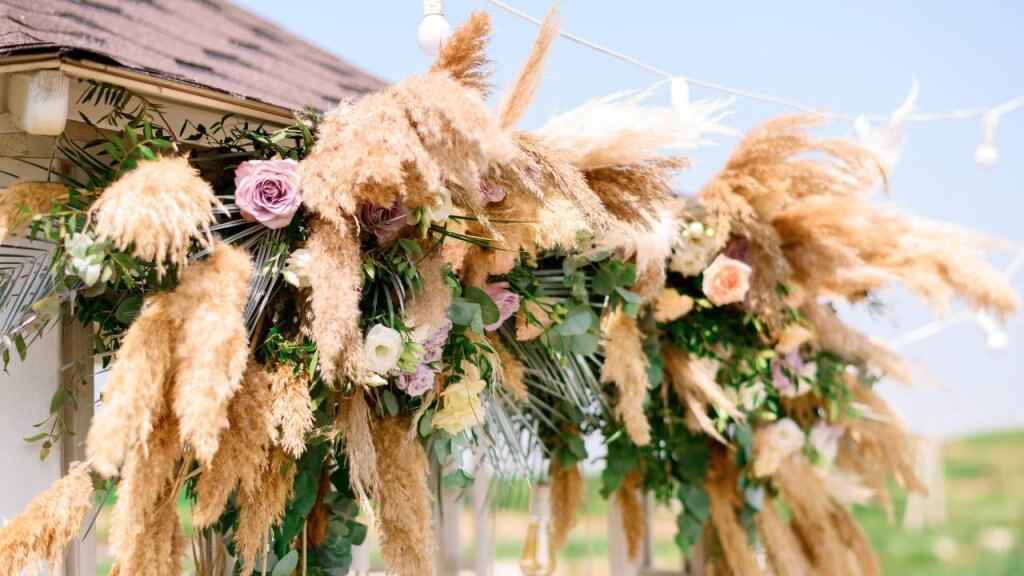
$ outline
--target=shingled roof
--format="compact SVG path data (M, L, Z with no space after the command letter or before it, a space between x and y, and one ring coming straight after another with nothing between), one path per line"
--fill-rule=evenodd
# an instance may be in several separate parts
M222 0L0 0L0 55L57 52L85 60L96 60L167 80L193 85L288 109L301 109L308 105L321 110L332 108L341 100L383 87L383 81L316 47L253 14Z

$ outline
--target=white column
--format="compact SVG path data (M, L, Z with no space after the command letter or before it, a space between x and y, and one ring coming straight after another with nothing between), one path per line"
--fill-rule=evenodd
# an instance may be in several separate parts
M617 576L638 576L641 572L641 567L643 559L643 554L639 554L637 559L630 561L628 551L628 547L622 521L622 513L621 504L617 495L613 495L608 501L607 531L610 565L610 573Z
M474 568L476 576L492 576L494 568L494 560L495 540L492 509L489 503L489 491L491 486L492 474L488 465L484 463L477 466L476 471L476 476L471 495L472 506L474 511L475 544L474 551Z

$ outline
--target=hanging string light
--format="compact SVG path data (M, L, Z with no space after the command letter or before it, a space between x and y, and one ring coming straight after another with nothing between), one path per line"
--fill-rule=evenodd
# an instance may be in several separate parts
M444 16L443 0L423 0L423 7L424 17L419 26L417 36L419 45L422 51L430 56L436 56L441 46L451 34L452 28Z
M998 127L999 118L999 114L995 112L990 112L982 116L982 140L976 149L975 154L975 159L978 166L984 169L992 169L998 161L999 157L999 151L996 145L996 135Z

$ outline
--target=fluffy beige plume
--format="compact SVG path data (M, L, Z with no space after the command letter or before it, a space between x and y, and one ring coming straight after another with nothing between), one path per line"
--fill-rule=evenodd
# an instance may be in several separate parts
M359 305L362 277L362 263L358 238L350 222L344 222L341 227L336 227L325 221L316 221L311 226L306 245L312 256L307 271L311 287L311 309L313 316L311 324L311 334L318 347L320 368L326 382L331 385L339 375L357 381L362 372L362 336L359 326Z
M417 265L420 276L421 287L406 302L403 318L408 325L416 329L414 334L419 342L444 323L451 300L451 290L444 276L445 268L445 262L439 253L434 253L421 260ZM461 242L450 239L446 241Z
M639 558L644 539L646 535L646 513L643 506L641 490L643 477L637 469L632 469L625 477L619 489L614 496L617 500L620 506L622 518L622 524L626 539L628 557L632 560Z
M648 361L643 349L643 336L635 319L620 311L606 315L602 327L607 336L604 348L605 360L602 366L601 379L603 383L615 383L617 391L615 406L615 414L622 421L631 440L640 447L650 443L650 427L644 411L648 385Z
M710 519L723 551L723 558L731 573L737 576L758 576L762 573L748 541L746 531L737 518L737 510L740 504L740 495L737 490L737 471L733 465L731 456L726 450L715 450L712 454L705 486L710 504Z
M156 570L168 562L167 547L179 531L175 506L178 494L175 479L178 472L175 467L182 454L176 418L168 413L155 427L146 444L138 444L127 455L118 486L118 499L114 507L111 534L111 545L115 552L116 562L123 574L168 574ZM167 507L173 511L173 519L168 517Z
M374 444L371 415L371 410L367 401L365 391L359 386L353 390L351 397L345 398L339 403L338 414L339 425L344 436L344 444L346 459L349 464L349 477L352 490L361 504L366 502L369 497L377 494L380 481L377 470L377 450Z
M22 513L12 519L9 524L0 528L0 574L12 575L34 573L48 563L52 572L56 574L67 546L78 535L87 512L93 507L93 488L88 466L82 463L76 462L71 464L67 475L59 479L33 499Z
M31 182L15 184L0 191L0 243L14 230L29 223L34 215L48 213L55 204L68 196L68 189L63 185L55 183Z
M744 416L728 398L721 386L716 383L714 377L705 366L688 355L684 350L668 346L663 349L665 361L665 371L671 382L673 389L681 398L687 394L691 394L737 420L743 420Z
M799 541L788 524L782 517L771 498L766 498L763 506L755 519L759 535L774 574L778 576L813 576L815 573L801 546Z
M359 204L366 203L387 208L399 201L408 208L430 206L447 183L468 200L468 208L475 209L482 202L479 196L479 177L491 162L504 161L514 153L512 142L498 125L497 117L486 108L479 93L462 85L447 72L435 72L420 76L412 76L380 93L371 94L354 104L346 104L327 115L321 126L317 143L302 164L304 205L339 227L345 226Z
M904 430L902 421L888 403L873 391L862 386L852 385L853 400L862 406L865 413L859 418L847 422L847 437L852 440L856 447L851 449L864 458L870 467L891 475L903 486L909 489L923 493L928 491L915 474L916 446L915 440Z
M800 537L817 574L857 574L856 564L852 564L841 534L836 530L832 516L836 506L825 491L821 481L803 454L794 454L776 470L772 479L791 515L792 526Z
M490 62L485 53L493 29L489 13L477 11L471 14L468 19L455 30L442 45L435 61L431 68L431 72L446 72L465 86L486 95L490 88L488 81L491 75Z
M862 298L865 292L885 287L893 280L898 280L929 304L941 311L945 311L956 296L962 298L977 308L988 310L1000 317L1016 313L1019 297L1001 273L983 259L984 248L996 243L959 228L920 220L858 199L830 197L820 197L791 205L777 213L772 222L778 232L797 281L812 292L838 295L852 301Z
M186 542L177 510L177 490L169 490L160 497L156 507L148 511L140 528L140 540L132 544L129 553L119 549L112 565L110 576L168 576L182 573Z
M502 247L515 251L525 250L531 254L560 247L571 248L576 246L580 232L595 232L608 226L608 218L600 199L588 186L582 174L563 159L557 151L529 133L517 132L514 136L517 151L509 161L493 164L490 172L486 174L481 185L505 192L504 200L486 206L491 226L502 238ZM469 229L470 234L483 235L488 231L478 224L471 223Z
M732 235L746 239L749 264L755 269L750 296L751 308L773 328L779 328L784 319L782 312L783 303L776 287L792 283L792 271L782 249L782 241L777 230L770 223L777 213L784 208L813 197L828 196L852 199L870 188L885 175L871 152L843 139L816 140L807 135L805 130L821 120L814 115L789 115L772 120L749 133L736 148L725 166L700 192L699 196L707 213L705 223L715 227L724 239Z
M642 279L646 275L654 275L656 280L659 273L663 276L666 262L676 247L680 245L680 230L683 224L674 210L662 209L641 226L633 226L621 221L614 222L610 228L594 238L592 245L593 250L613 252L620 260L634 261ZM645 291L649 291L656 295L661 291L662 285L656 281L653 285L644 287Z
M190 445L197 461L205 467L209 466L218 448L220 434L228 425L228 404L239 387L247 364L248 336L243 314L250 288L252 264L248 251L218 242L211 256L206 260L187 269L181 276L181 281L171 294L172 312L181 321L174 347L175 374L172 406L179 423L181 438Z
M408 437L411 421L404 417L387 417L377 422L373 429L374 444L377 452L377 471L380 481L378 493L380 530L382 534L381 553L388 572L397 576L431 576L435 574L433 536L433 498L428 485L428 459L418 439Z
M544 69L544 63L551 46L558 35L558 21L556 17L559 0L555 0L550 7L526 62L520 70L511 89L502 99L498 113L502 128L508 130L513 128L519 121L534 98L541 84L541 75Z
M849 360L859 359L864 361L872 368L896 380L906 383L912 382L913 376L911 367L893 351L883 344L846 326L831 310L814 301L808 301L799 309L814 331L817 343L824 349Z
M241 482L250 493L254 491L267 453L275 436L276 400L271 391L271 378L262 366L250 361L243 378L241 386L229 405L229 426L224 433L210 467L202 472L195 484L196 504L193 510L193 523L200 528L208 527L217 521L223 512L231 492Z
M632 225L641 230L645 230L659 222L661 215L670 209L671 193L671 179L676 172L688 166L688 161L681 157L668 157L632 164L625 164L592 169L585 172L587 184L600 199L606 211L615 218Z
M281 365L271 376L272 415L271 419L273 426L281 428L281 435L277 442L286 453L295 458L299 458L305 450L306 444L305 436L312 431L314 424L308 378L303 375L296 376L291 366Z
M272 448L268 458L262 462L263 466L255 484L251 490L244 487L238 492L238 526L234 536L237 553L243 560L244 573L248 574L252 572L261 551L265 549L268 533L272 526L279 524L283 518L288 499L292 492L297 468L281 448Z
M551 507L552 519L551 532L552 544L557 551L563 548L568 541L570 532L578 522L580 509L585 495L585 482L578 464L567 468L563 467L560 461L556 459L551 461Z
M139 163L138 167L124 175L104 190L91 209L95 220L95 229L98 237L110 239L120 250L131 250L132 256L156 263L158 271L163 272L165 263L180 267L187 265L188 250L193 239L207 245L210 240L209 226L214 222L214 208L223 208L211 187L188 162L185 157L166 157Z
M517 401L524 402L528 400L529 395L525 379L525 374L526 368L519 359L508 350L509 349L496 339L491 341L492 345L496 352L498 357L500 369L500 380L502 387L512 395Z
M720 122L725 116L720 110L731 103L727 100L709 100L692 103L683 110L670 107L641 106L649 92L614 94L588 102L574 109L554 117L536 132L539 137L558 148L574 166L585 171L616 166L641 164L656 158L659 153L666 150L688 150L707 145L704 134L735 134L734 130L721 126Z
M129 450L139 443L145 444L156 422L167 410L165 394L174 371L173 348L177 339L177 319L167 293L148 297L139 315L124 334L107 382L102 394L103 408L93 419L86 440L87 453L94 469L106 477L114 476Z

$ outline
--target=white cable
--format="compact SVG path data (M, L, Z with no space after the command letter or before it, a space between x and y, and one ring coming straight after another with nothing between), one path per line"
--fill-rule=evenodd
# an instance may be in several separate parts
M732 88L718 83L686 76L675 75L626 55L572 34L559 30L558 34L564 38L634 66L662 78L660 84L683 76L689 83L725 93L753 100L776 105L804 112L816 114L826 118L854 122L858 115L828 112L816 107L809 106L790 100L740 89ZM1002 115L1024 107L1024 95L992 107L978 107L957 109L934 113L921 113L911 114L904 118L905 122L924 123L945 120L958 120L976 118L989 114ZM488 3L508 13L540 26L542 21L499 0L483 0ZM889 120L889 114L868 114L860 116L873 120Z

